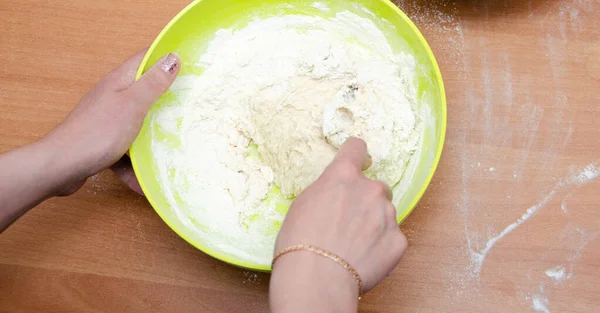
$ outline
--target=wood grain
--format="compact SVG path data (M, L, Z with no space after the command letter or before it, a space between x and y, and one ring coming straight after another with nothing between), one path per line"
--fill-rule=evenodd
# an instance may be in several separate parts
M536 298L549 312L594 312L600 305L600 293L596 283L600 278L600 242L599 179L560 186L588 166L600 168L599 126L600 112L600 2L592 0L555 1L407 0L398 2L424 33L440 63L447 90L449 116L447 142L441 164L424 199L402 227L409 239L410 249L395 273L365 297L360 306L360 312L532 312ZM163 223L144 199L129 191L108 171L90 178L84 188L72 197L53 199L37 207L0 236L0 312L267 312L268 275L233 268L209 257L184 242ZM0 153L36 140L57 125L97 80L131 54L149 45L161 29L188 1L183 1L0 0ZM536 214L493 244L477 272L475 257L489 241L538 203ZM563 265L567 277L557 282L546 275L544 271Z

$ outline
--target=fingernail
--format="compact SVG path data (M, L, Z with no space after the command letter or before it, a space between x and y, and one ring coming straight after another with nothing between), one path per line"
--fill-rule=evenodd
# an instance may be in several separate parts
M368 152L367 155L364 161L362 170L364 171L368 170L371 166L373 162L372 163L372 158L370 154Z
M168 74L172 74L176 71L179 66L180 63L179 58L175 53L171 53L167 55L167 56L162 62L160 66L160 67L164 72Z

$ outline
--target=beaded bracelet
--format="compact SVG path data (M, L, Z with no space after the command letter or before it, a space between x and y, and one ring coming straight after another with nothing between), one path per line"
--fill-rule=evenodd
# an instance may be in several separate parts
M329 259L337 263L350 273L356 281L358 285L359 289L359 301L363 293L363 281L358 273L349 263L339 256L330 252L314 246L302 244L300 245L291 246L278 252L274 257L272 263L272 268L276 261L282 256L290 252L298 251L302 250L312 252Z

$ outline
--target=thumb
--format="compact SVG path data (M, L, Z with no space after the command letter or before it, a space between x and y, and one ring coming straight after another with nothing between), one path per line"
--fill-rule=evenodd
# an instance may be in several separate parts
M179 56L173 52L160 59L142 76L128 88L124 92L127 98L134 103L136 108L143 111L144 115L150 108L168 89L172 84L177 76L181 66L181 62Z
M353 165L358 171L363 171L368 169L372 165L372 160L370 156L367 151L367 146L365 142L361 139L356 137L349 137L345 142L339 149L333 162L339 162L346 161Z

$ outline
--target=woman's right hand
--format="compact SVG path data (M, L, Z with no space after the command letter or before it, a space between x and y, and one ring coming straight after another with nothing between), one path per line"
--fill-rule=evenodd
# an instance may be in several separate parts
M397 224L395 208L391 202L392 196L390 188L381 182L368 179L362 172L370 163L365 142L357 138L350 138L340 148L336 157L319 178L296 198L287 214L276 243L275 253L288 247L301 244L312 245L338 255L354 267L363 280L365 292L371 289L393 271L407 247L407 240ZM274 312L307 311L314 309L318 311L355 311L356 301L358 297L358 286L351 274L338 264L314 253L302 250L284 254L275 264L271 281L271 307ZM351 301L353 305L349 307L347 301Z

